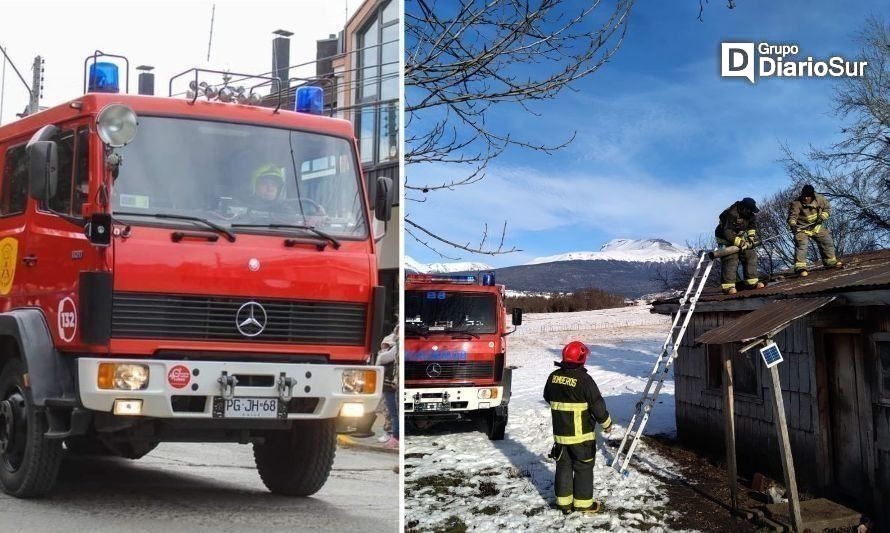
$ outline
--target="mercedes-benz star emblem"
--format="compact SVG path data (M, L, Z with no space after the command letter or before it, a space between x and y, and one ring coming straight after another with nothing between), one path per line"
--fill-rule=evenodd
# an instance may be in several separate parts
M432 363L426 366L426 373L428 377L433 378L438 378L442 373L442 368L440 364L436 363Z
M247 337L254 337L262 333L266 327L268 318L265 310L263 306L257 302L250 301L243 304L236 313L235 322L237 330L243 335Z

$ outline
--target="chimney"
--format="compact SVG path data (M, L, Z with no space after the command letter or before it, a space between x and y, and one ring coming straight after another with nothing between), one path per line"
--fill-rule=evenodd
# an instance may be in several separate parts
M138 95L154 95L154 74L151 72L154 67L146 65L141 65L135 68L140 72L138 78Z
M281 88L285 90L288 86L287 81L289 77L289 63L290 37L294 33L280 29L272 33L277 36L273 39L272 48L272 66L273 76L278 77L281 81Z

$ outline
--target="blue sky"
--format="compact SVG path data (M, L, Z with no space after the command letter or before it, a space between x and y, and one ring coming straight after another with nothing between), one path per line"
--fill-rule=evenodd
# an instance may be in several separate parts
M720 210L741 197L765 198L788 183L781 162L780 142L800 153L810 144L822 146L836 139L842 124L831 112L834 79L763 78L754 85L741 78L720 78L720 43L725 40L799 44L802 55L821 59L840 54L853 61L858 53L855 38L869 15L889 15L885 1L838 2L829 0L782 2L739 0L735 10L726 9L724 0L711 0L699 22L697 1L672 2L641 0L634 6L625 43L611 63L551 101L533 105L537 118L516 107L501 106L488 117L519 138L551 143L578 131L574 143L552 155L512 148L491 163L484 182L432 194L424 204L405 202L411 219L459 242L478 241L483 223L497 229L507 220L507 243L524 251L492 258L440 247L447 255L503 266L524 263L536 257L578 250L595 250L612 238L662 238L681 243L712 232ZM421 184L462 169L426 165L407 169L410 184ZM444 260L406 235L406 253L423 263Z

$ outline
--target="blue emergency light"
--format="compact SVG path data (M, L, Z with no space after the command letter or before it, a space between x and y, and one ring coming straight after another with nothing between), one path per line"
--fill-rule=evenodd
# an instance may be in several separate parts
M296 94L295 111L299 112L319 115L323 114L324 108L324 102L323 91L321 87L309 86L298 88Z
M118 68L115 64L107 62L94 62L89 69L89 77L88 92L119 93L119 79Z
M495 286L495 272L489 272L482 275L482 286Z

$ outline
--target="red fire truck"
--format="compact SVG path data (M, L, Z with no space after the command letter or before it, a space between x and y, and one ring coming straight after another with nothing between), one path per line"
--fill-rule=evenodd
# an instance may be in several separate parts
M508 417L512 369L506 365L506 338L522 321L522 309L512 309L512 330L508 331L504 285L496 285L493 272L479 275L407 275L405 294L405 365L404 406L405 416L416 426L422 427L441 420L482 420L490 440L503 440Z
M186 98L117 94L116 71L92 58L85 95L0 128L0 486L17 497L38 497L52 489L63 453L108 453L138 459L163 441L252 443L258 472L271 492L293 496L312 495L327 481L335 453L337 417L358 417L378 404L381 392L381 368L372 364L382 333L384 290L377 281L374 228L389 218L391 182L383 177L376 185L376 212L370 210L351 123L315 114L248 105L230 89L202 85L206 98L191 94ZM209 71L192 69L194 90Z

